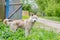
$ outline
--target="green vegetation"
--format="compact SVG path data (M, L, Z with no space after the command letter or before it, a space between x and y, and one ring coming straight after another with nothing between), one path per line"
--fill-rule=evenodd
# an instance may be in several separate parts
M36 0L36 2L38 6L40 12L42 12L47 16L55 16L60 17L60 0Z
M23 6L22 4L22 10L29 11L29 13L32 12L33 13L37 13L38 10L36 8L32 8L32 3L28 3L30 2L28 0L22 0L23 2L22 1ZM24 2L26 1L26 3Z
M22 16L23 21L24 19L28 19L30 17L28 16Z
M30 12L32 10L30 4L23 4L22 9L22 10L26 10L27 11L28 10Z
M55 21L60 21L60 17L42 17L44 18Z
M32 28L31 33L29 36L25 37L24 34L24 30L19 28L16 32L12 32L9 27L10 26L5 26L1 21L0 24L0 40L60 40L60 34L58 34L52 31L48 31L40 28L35 28L36 26L36 24L34 28Z
M23 8L23 10L27 10L27 11L35 13L36 12L38 16L44 16L45 18L50 19L50 20L54 20L54 21L60 21L60 0L34 0L34 3L36 3L37 4L38 8L35 10L34 9L31 9L33 7L29 4L29 2L28 2L29 0L26 0L27 3L23 5L22 9ZM27 8L26 5L28 5ZM32 0L33 1L33 0ZM23 3L24 3L24 2ZM28 4L29 4L29 5ZM45 17L46 16L46 17Z
M29 0L25 0L27 3L23 5L23 7L22 8L25 10L27 9L28 11L33 12L33 13L37 11L37 12L41 12L39 14L45 15L45 16L57 16L57 17L60 17L60 0L34 0L34 1L37 4L38 8L35 10L34 9L31 9L32 6L29 4ZM26 6L27 4L28 6ZM23 3L24 3L24 2ZM29 5L28 4L29 4ZM25 6L24 5L25 5Z

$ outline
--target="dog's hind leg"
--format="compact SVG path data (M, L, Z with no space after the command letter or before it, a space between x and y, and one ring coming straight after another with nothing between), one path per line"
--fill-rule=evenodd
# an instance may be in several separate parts
M11 30L15 32L17 29L17 25L15 25L11 24L10 27Z

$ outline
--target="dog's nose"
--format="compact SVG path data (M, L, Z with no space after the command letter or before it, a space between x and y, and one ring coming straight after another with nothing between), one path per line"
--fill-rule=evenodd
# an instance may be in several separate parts
M33 21L36 22L36 20Z

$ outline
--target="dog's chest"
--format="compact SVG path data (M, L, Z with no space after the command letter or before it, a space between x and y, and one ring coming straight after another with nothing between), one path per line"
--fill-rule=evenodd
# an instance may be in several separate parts
M27 27L30 27L32 24L29 20L25 20L24 24L26 28Z

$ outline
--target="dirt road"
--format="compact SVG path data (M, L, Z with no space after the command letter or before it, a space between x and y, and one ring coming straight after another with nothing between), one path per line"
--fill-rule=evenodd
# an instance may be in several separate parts
M39 18L38 21L44 24L55 28L60 32L60 23L57 23L53 21L47 19L41 18Z

